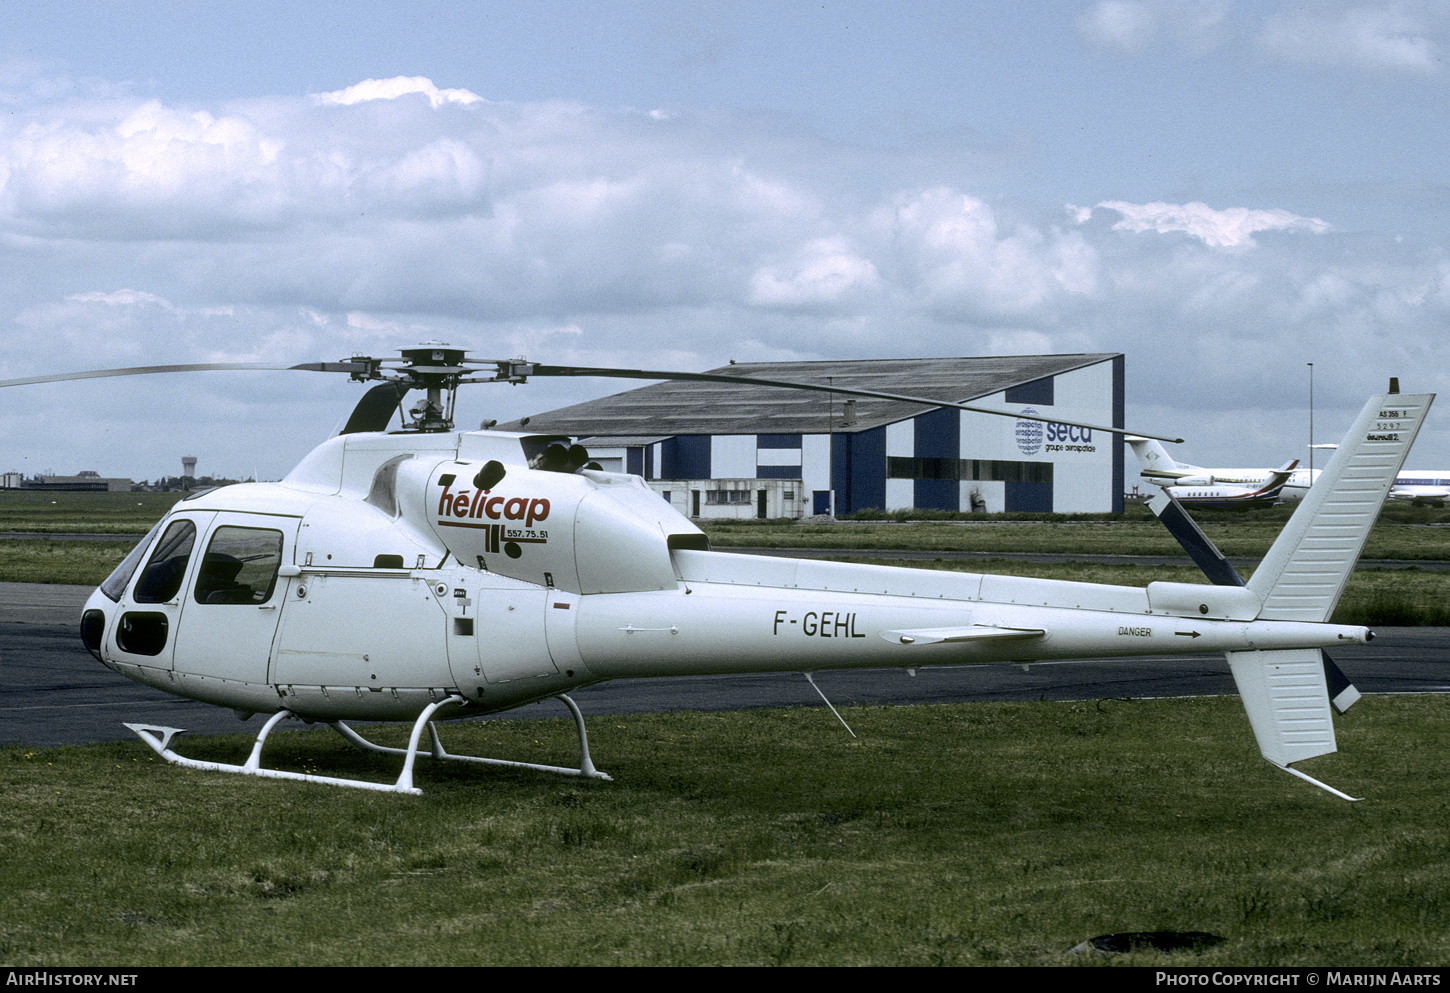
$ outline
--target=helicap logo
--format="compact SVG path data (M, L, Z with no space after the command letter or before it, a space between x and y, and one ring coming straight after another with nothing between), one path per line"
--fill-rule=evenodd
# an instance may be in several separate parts
M493 521L522 521L524 527L531 528L548 517L551 503L547 498L505 497L492 495L490 490L462 490L456 493L450 490L455 477L446 474L438 482L443 488L438 507L439 518L470 519L485 519Z

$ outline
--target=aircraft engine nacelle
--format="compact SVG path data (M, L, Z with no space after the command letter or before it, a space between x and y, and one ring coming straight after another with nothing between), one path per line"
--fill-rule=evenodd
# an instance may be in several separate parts
M431 464L412 461L399 466L398 489L402 513L429 528L460 563L523 581L582 594L676 589L678 581L670 556L670 544L706 548L704 534L650 490L638 476L597 471L564 473L509 466L500 479L485 472L500 463L452 461Z
M1182 477L1172 480L1171 484L1176 486L1187 487L1210 487L1215 485L1214 477L1210 475L1196 476Z

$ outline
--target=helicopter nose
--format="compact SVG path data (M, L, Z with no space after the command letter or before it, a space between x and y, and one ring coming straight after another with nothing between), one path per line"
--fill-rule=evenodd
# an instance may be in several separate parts
M82 641L87 650L99 661L104 662L101 652L106 622L106 617L102 610L92 608L85 610L81 618L80 631Z

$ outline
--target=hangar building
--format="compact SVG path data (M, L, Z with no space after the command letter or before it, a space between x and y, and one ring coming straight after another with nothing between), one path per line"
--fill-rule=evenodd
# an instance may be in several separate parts
M1059 355L733 364L710 372L741 377L741 384L669 381L533 416L499 428L566 435L578 439L604 468L638 474L679 511L693 517L798 517L817 514L847 515L867 508L1050 512L1122 512L1124 487L1123 435L902 401L788 390L748 382L753 377L915 396L1122 428L1124 408L1124 359L1120 353Z
M21 489L35 491L130 492L134 483L130 478L100 477L96 471L84 470L73 476L39 475L28 479L21 473L0 473L0 489Z

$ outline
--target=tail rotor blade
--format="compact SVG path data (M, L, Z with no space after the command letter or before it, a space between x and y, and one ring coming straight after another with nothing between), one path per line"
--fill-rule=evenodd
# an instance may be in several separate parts
M1361 694L1344 673L1330 658L1327 653L1321 649L1321 654L1330 702L1337 714L1343 714L1356 702L1360 699Z

